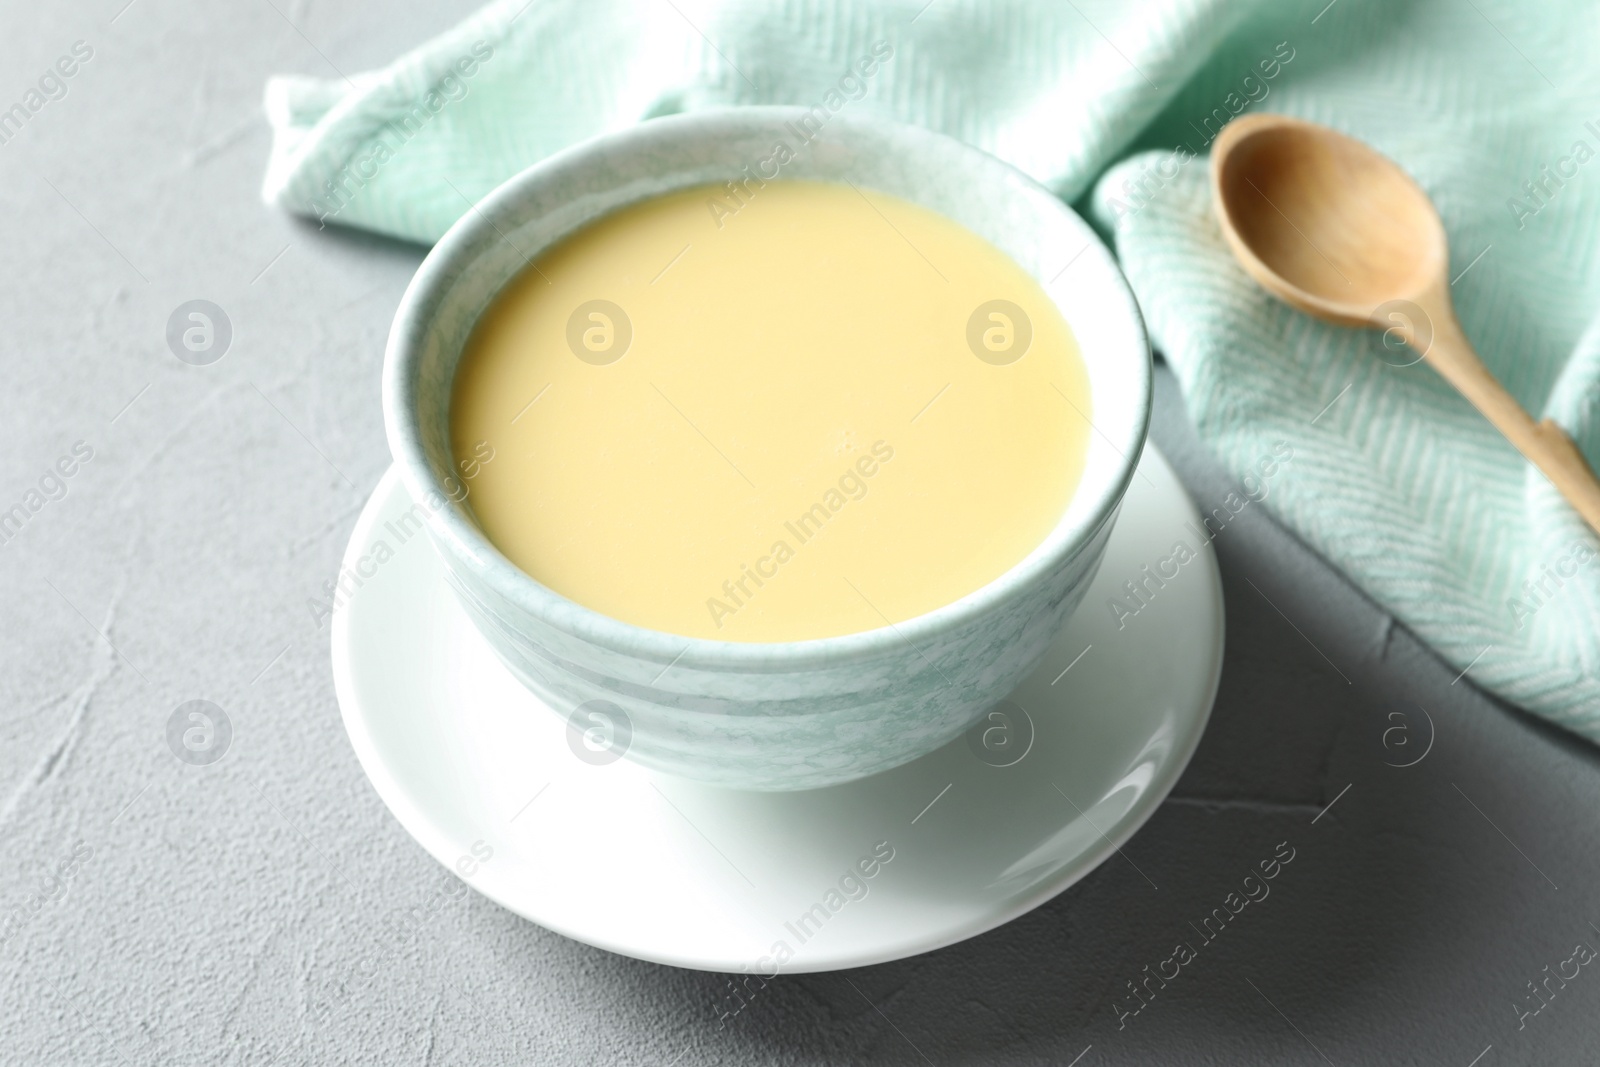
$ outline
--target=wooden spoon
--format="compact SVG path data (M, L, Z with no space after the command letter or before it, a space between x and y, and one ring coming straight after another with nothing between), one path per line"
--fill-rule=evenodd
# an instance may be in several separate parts
M1462 331L1450 298L1447 242L1442 223L1429 198L1401 168L1365 144L1325 127L1280 115L1252 114L1228 123L1214 142L1210 171L1215 208L1228 244L1245 270L1268 291L1299 310L1323 320L1347 326L1378 327L1412 347L1542 471L1594 530L1600 531L1600 483L1569 436L1551 419L1536 423L1481 362Z

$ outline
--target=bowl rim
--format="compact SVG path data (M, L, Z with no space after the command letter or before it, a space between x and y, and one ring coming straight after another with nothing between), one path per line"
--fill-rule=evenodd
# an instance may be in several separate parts
M1090 512L1066 529L1071 509L1028 555L988 583L958 599L907 620L849 634L785 642L737 642L694 637L643 627L593 610L544 586L498 550L435 474L425 446L416 402L428 315L479 241L500 230L492 219L512 209L553 176L602 164L622 153L648 152L657 143L759 132L807 114L803 107L767 105L713 108L651 119L579 142L542 159L501 183L465 212L427 254L408 285L396 311L385 348L382 387L386 437L403 482L415 502L437 492L446 505L424 508L429 535L446 543L446 569L467 565L504 597L557 631L625 655L660 663L738 672L852 662L908 645L919 654L925 643L991 613L1085 549L1116 512L1134 475L1151 419L1153 383L1149 338L1138 303L1117 262L1096 231L1058 195L997 156L933 130L883 119L840 114L829 119L830 132L843 128L903 143L921 141L966 153L1011 172L1011 178L1041 194L1058 209L1060 219L1086 242L1078 259L1089 260L1115 298L1100 308L1135 340L1132 415L1119 441L1091 423L1118 455L1116 471Z

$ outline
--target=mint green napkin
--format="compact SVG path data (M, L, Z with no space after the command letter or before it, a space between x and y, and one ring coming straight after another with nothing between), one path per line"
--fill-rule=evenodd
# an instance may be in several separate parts
M1249 3L1203 0L878 3L832 0L797 8L731 0L505 0L376 72L345 79L272 78L265 99L275 138L262 194L270 204L328 222L430 243L495 184L568 144L654 116L714 106L784 102L898 119L939 129L1008 160L1070 200L1083 199L1115 246L1202 435L1258 499L1474 683L1600 742L1600 546L1549 485L1432 372L1374 334L1322 326L1265 297L1232 263L1210 212L1204 156L1219 125L1244 109L1278 110L1327 123L1367 140L1408 168L1436 200L1451 238L1453 291L1465 328L1487 363L1530 410L1565 424L1593 463L1600 460L1600 84L1588 47L1600 30L1600 7L1576 0L1543 4L1536 15L1508 0L1351 0ZM1281 440L1294 452L1268 479L1259 474ZM873 50L883 60L868 78L850 70Z

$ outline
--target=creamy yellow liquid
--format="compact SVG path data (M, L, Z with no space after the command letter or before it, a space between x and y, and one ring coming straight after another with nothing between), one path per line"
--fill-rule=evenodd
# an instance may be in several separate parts
M452 407L452 444L470 476L468 501L488 538L514 563L555 592L613 618L678 635L743 642L775 642L844 635L910 619L974 592L1022 560L1058 522L1079 480L1090 430L1088 383L1071 331L1040 286L1008 257L965 228L926 209L875 191L808 182L773 182L757 188L700 187L644 202L603 218L542 255L497 297L474 331L458 371ZM997 299L1013 306L979 311Z

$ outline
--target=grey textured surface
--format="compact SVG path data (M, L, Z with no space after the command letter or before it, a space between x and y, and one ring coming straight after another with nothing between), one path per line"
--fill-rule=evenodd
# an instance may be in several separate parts
M516 1063L1080 1063L1472 1064L1590 1063L1600 1056L1600 979L1587 966L1519 1030L1515 1003L1595 932L1600 760L1594 750L1477 693L1252 505L1217 540L1229 605L1229 655L1211 729L1176 793L1125 850L1159 889L1116 858L1047 906L991 934L928 956L849 973L779 979L722 1028L724 979L616 958L538 929L452 884L385 812L354 761L335 709L326 640L305 605L333 573L359 506L388 463L379 417L378 368L389 316L421 251L298 224L262 209L256 192L268 140L257 106L268 72L366 69L449 24L463 12L413 0L366 11L354 3L206 5L184 0L5 7L0 89L7 105L80 38L95 55L0 153L5 391L0 396L0 503L9 508L81 439L95 454L0 552L6 598L0 714L0 1063L13 1064ZM1298 851L1271 890L1120 1031L1116 999L1284 840ZM223 305L236 329L231 351L211 367L183 365L164 346L168 313L199 295ZM1193 441L1170 378L1161 377L1156 435L1204 508L1220 502L1230 485ZM235 728L227 756L209 767L180 764L164 735L173 708L196 697L217 701Z

